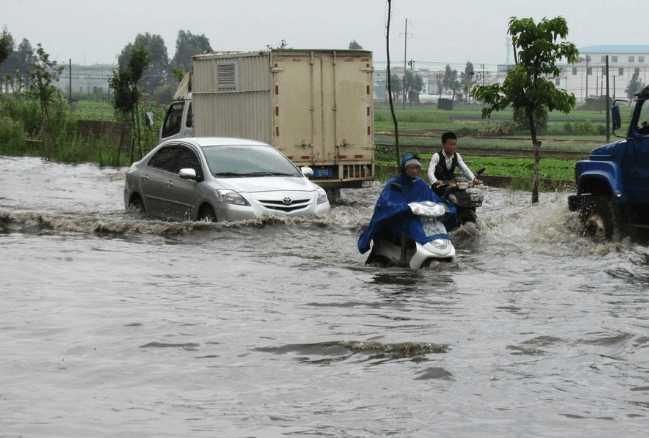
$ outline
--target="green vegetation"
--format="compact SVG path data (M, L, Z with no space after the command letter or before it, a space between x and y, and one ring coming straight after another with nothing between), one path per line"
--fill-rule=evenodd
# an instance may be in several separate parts
M557 64L562 59L572 64L578 60L578 50L573 43L566 41L568 30L567 22L562 16L551 19L544 18L537 23L531 18L520 18L512 17L509 22L508 33L511 37L514 50L515 66L507 73L504 83L474 87L472 91L473 98L485 104L482 117L488 118L492 113L511 107L515 114L514 118L519 126L526 126L529 130L534 154L532 197L532 203L537 203L540 180L540 155L541 141L537 138L547 124L547 114L556 110L567 114L575 108L576 100L575 95L556 87L552 79L560 76L560 69Z

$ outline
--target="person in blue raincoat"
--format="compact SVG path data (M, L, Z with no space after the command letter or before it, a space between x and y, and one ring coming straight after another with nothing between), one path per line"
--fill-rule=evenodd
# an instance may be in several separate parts
M411 153L407 153L402 156L400 167L400 175L391 178L386 184L376 204L372 218L368 226L361 234L358 240L358 248L361 253L365 253L370 249L372 241L377 234L384 232L388 232L395 236L405 235L423 245L436 239L449 237L440 235L426 236L420 218L411 211L410 203L429 201L445 204L447 208L447 213L443 219L444 224L448 229L456 226L457 219L455 206L447 203L431 190L429 185L419 177L421 165L418 157Z

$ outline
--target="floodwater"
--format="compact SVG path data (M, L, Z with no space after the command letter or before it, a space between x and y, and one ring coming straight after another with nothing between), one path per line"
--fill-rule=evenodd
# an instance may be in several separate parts
M649 249L633 243L595 244L581 237L575 219L566 209L566 194L543 194L541 207L529 207L529 193L487 189L480 236L467 230L456 234L457 261L420 272L367 267L355 247L357 230L368 220L380 186L344 193L345 200L325 219L293 221L268 220L233 224L175 223L142 219L123 212L123 170L47 163L35 158L0 158L0 437L47 437L132 436L279 437L290 436L359 437L392 436L424 437L543 436L646 436L649 419Z

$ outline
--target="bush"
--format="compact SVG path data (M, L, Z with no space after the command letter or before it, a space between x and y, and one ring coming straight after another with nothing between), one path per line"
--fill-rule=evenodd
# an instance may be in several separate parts
M13 120L8 117L0 115L0 152L7 153L15 153L23 150L25 145L25 141L24 128L21 122Z
M587 120L583 122L574 122L576 123L567 122L563 124L563 133L570 135L606 135L606 129L605 125L601 124L596 125Z
M39 105L37 101L26 96L18 94L19 95L3 96L0 97L0 116L5 116L22 123L24 130L27 135L34 136L39 132L41 123L41 117Z

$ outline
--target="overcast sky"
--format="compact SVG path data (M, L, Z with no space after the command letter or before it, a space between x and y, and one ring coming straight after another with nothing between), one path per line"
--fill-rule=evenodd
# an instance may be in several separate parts
M157 0L0 0L3 4L0 25L6 26L18 41L26 36L33 44L41 42L54 58L62 61L71 58L76 63L114 63L123 46L134 39L136 33L147 32L163 35L171 58L175 49L175 39L179 29L206 34L215 50L257 50L285 39L292 48L346 48L350 40L355 39L365 48L374 51L375 61L385 60L385 45L384 41L386 9L384 0L333 0L325 1L303 0L201 0L179 1ZM502 64L506 59L506 24L509 16L531 16L537 18L563 15L568 21L571 39L578 47L597 44L649 44L648 8L646 1L628 0L621 2L598 0L549 0L539 1L517 0L457 0L447 1L425 0L393 0L392 58L403 61L403 32L404 18L409 17L409 31L412 35L408 42L408 57L420 61L461 63L470 60L475 63Z

